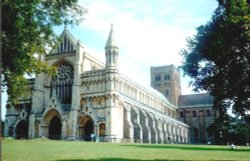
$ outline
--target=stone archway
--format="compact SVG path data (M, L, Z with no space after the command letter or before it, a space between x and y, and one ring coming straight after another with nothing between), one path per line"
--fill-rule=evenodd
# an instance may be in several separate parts
M24 120L21 121L17 124L15 129L16 139L28 139L28 122Z
M55 115L51 120L49 126L49 139L58 140L62 139L61 138L61 128L62 126L61 121L59 117Z
M47 111L43 118L42 125L41 124L42 135L49 138L50 139L56 140L60 140L61 139L62 131L62 121L61 115L57 109L51 109Z
M94 122L92 118L90 116L86 115L86 116L81 117L79 123L80 127L79 125L79 132L80 138L86 141L90 141L92 140L91 135L92 134L94 134Z

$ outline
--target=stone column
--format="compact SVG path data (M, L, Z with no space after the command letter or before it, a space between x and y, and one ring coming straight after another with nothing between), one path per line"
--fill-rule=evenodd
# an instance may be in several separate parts
M148 136L149 132L147 127L148 125L147 124L147 120L145 119L147 119L144 113L141 109L139 109L140 119L140 123L142 127L142 134L143 132L142 138L142 142L145 143L149 143L149 134Z
M144 116L145 116L145 123L148 133L148 143L151 143L151 130L149 126L149 120L147 115L145 111L142 111Z
M69 124L69 130L70 132L68 138L69 140L73 140L76 139L76 134L77 128L76 130L77 126L76 128L77 120L77 111L73 109L73 110L70 111Z
M137 119L140 131L139 133L140 135L139 134L140 138L140 143L142 143L143 139L143 132L140 120L141 115L140 117L139 109L135 108L137 109L135 110L137 114Z
M132 108L131 113L132 111L131 116L133 117L131 117L133 121L134 133L134 138L135 142L142 142L142 128L140 124L140 118L139 113L137 108L133 108L132 106L131 110Z
M66 120L64 119L62 119L62 134L61 132L62 136L62 139L65 139L66 137Z
M150 133L150 139L148 139L152 142L150 143L156 143L156 138L155 140L156 134L156 133L153 126L153 119L150 113L146 112L148 120L148 124L150 131L149 129Z
M159 143L158 142L159 137L158 139L158 133L157 129L156 125L157 127L155 118L153 114L151 114L153 126L153 130L155 131L155 143Z
M29 127L28 132L28 138L34 138L34 136L35 130L34 132L35 128L35 115L33 112L31 115L30 113L29 120L29 125L28 129Z
M119 101L118 94L117 94L114 92L111 96L110 94L109 102L110 118L110 135L112 135L115 139L112 141L119 142L124 138L123 133L123 125L124 121L123 114L123 109L118 103Z
M134 142L134 129L131 119L131 107L127 107L125 113L126 111L127 118L126 118L129 124L129 137L132 142Z
M172 125L173 127L172 122L169 122L168 126L169 136L170 139L169 142L172 143L174 142L174 133L173 129Z
M167 142L167 135L166 126L165 119L162 124L163 134L163 143L166 144Z
M163 130L162 125L162 121L163 120L159 119L156 118L157 127L158 135L158 143L163 144L164 143L163 136L163 131L162 128Z
M43 124L40 126L41 131L40 129L39 134L39 136L48 138L48 126Z

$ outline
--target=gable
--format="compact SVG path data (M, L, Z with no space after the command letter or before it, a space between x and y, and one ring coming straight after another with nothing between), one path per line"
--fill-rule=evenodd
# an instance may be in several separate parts
M63 32L60 36L59 40L49 53L50 54L58 54L63 53L72 52L76 50L76 41L69 31L65 28Z

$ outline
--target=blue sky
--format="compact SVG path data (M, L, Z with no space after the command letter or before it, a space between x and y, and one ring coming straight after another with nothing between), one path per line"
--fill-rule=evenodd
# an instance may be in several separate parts
M120 52L119 58L120 72L140 84L146 86L150 86L150 66L161 66L171 64L178 66L181 65L182 58L179 54L180 50L186 46L186 39L196 33L196 28L210 20L213 12L217 6L217 0L141 0L80 0L78 3L88 9L88 13L85 18L86 20L79 25L74 27L68 26L68 28L75 38L80 40L84 44L85 48L98 58L104 62L104 48L109 32L111 23L113 24L117 42ZM182 93L187 94L192 93L191 88L188 88L188 82L189 78L182 78ZM2 105L3 109L1 114L4 118L5 112L6 95L3 94ZM63 31L63 27L55 27L55 32L59 34Z

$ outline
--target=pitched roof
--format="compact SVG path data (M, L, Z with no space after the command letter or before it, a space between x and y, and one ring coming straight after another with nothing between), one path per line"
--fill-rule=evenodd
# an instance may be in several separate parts
M203 105L201 106L208 105L213 105L213 103L214 97L212 96L208 93L203 93L201 94L196 94L184 95L180 95L178 101L179 108L180 107L190 106L194 106Z
M59 38L60 38L58 42L55 45L50 51L49 54L59 53L58 52L58 48L61 48L60 43L64 43L64 41L66 41L64 38L66 37L67 39L67 43L66 42L67 46L69 42L71 46L72 44L72 49L69 49L69 46L68 49L69 50L75 50L76 48L77 41L69 31L67 28L68 27L65 27L63 32L61 34ZM64 52L65 52L65 49L61 50Z

